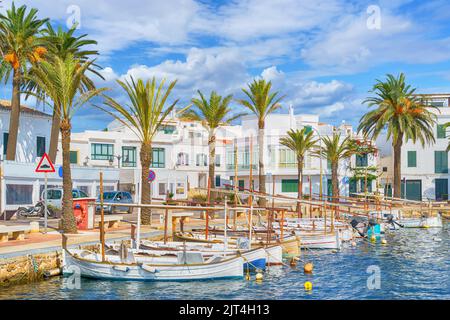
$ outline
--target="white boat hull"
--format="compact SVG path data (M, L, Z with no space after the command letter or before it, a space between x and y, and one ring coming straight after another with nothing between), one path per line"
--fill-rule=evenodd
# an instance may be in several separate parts
M78 272L83 277L98 279L117 280L133 280L156 281L180 281L216 279L239 278L243 276L243 265L244 261L242 257L236 257L218 262L206 264L186 264L158 265L143 263L134 263L126 264L111 262L101 262L101 257L97 254L92 254L83 258L75 257L70 253L64 251L64 266L63 270L64 274ZM81 253L82 250L73 250L73 253Z
M438 215L434 217L412 218L408 218L402 219L397 221L398 223L399 224L405 228L442 228L443 224L441 215Z
M331 249L340 250L342 246L341 238L338 232L331 234L309 234L301 232L295 231L296 235L298 235L300 239L300 247L310 249Z

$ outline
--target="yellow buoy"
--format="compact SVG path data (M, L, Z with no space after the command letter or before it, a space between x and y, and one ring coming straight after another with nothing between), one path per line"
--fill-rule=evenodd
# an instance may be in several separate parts
M373 234L370 239L373 243L374 242L376 241L376 238Z
M304 289L307 291L311 291L313 287L311 282L308 281L304 283Z
M263 274L261 273L257 273L256 276L256 281L262 281L263 279Z
M384 239L382 239L381 242L383 244L387 244L387 241Z
M294 256L290 261L290 266L292 267L296 267L297 265L297 260Z
M248 272L245 277L245 278L248 282L251 278L250 279L250 275Z
M429 228L429 226L427 225L423 225L422 229L423 228Z
M313 267L313 263L309 262L305 264L304 267L304 272L307 273L312 273L314 265Z
M352 246L356 246L356 242L354 241L352 241L351 244Z

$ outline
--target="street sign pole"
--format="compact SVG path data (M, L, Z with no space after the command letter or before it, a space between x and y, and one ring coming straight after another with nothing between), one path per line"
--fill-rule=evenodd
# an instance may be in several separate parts
M45 173L45 177L44 194L44 224L45 226L44 231L45 229L44 234L48 233L47 232L48 222L47 203L47 197L48 199L47 190L47 181L48 181L47 177L48 175L46 171Z

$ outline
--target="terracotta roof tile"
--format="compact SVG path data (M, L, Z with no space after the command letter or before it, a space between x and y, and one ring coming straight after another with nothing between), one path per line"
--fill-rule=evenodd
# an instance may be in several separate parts
M38 110L30 108L30 107L23 105L21 105L21 112L33 115L35 115L47 117L51 117L52 116L48 114ZM11 110L11 101L7 100L0 99L0 109L6 110L9 111Z

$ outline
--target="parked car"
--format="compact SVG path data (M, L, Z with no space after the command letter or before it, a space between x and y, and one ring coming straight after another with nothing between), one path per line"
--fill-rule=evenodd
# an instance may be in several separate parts
M47 191L47 204L56 208L61 209L62 209L62 205L63 189L61 188L48 188ZM73 189L72 191L72 195L74 199L81 198L87 198L89 197L86 193L81 190L77 189ZM44 190L41 195L41 196L42 201L45 197Z
M111 191L109 192L104 192L103 195L104 204L103 208L105 213L112 214L118 212L126 212L130 214L133 212L133 208L126 206L112 206L107 203L113 203L128 204L133 203L132 195L128 192L118 191ZM101 206L97 206L96 211L100 213ZM96 201L99 202L100 200L100 195Z

